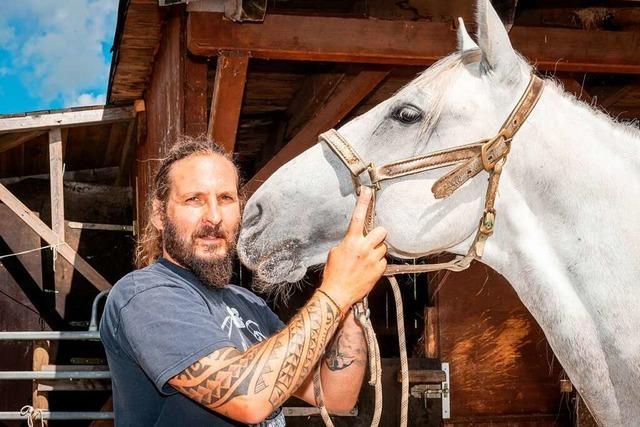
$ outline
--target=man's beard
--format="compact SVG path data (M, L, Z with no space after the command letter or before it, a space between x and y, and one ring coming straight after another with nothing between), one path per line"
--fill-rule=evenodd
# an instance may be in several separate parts
M220 226L201 225L186 241L180 235L176 226L169 218L165 216L164 229L162 234L164 248L173 259L189 270L204 284L211 287L222 288L228 284L233 272L233 262L235 254L237 231L230 236L222 230ZM196 254L196 238L207 236L221 238L226 241L227 253L220 257L204 258ZM209 245L206 252L213 252L219 247L215 245Z

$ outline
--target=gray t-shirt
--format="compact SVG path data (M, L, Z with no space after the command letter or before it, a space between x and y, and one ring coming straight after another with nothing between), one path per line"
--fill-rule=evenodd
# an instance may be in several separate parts
M111 373L116 426L233 426L241 424L207 409L178 392L166 382L201 358L223 347L234 347L241 351L279 331L285 325L268 307L263 300L246 289L233 285L218 289L205 286L188 270L161 258L155 264L128 274L118 281L109 294L100 326L100 335L105 348ZM261 426L284 426L284 417L280 408Z

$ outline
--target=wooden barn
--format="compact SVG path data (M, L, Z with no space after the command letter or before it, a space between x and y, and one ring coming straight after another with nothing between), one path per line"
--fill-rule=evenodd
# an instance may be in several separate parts
M178 134L210 135L238 159L248 195L282 165L317 142L319 133L348 121L389 97L431 64L455 49L457 17L462 17L473 32L473 1L463 0L120 0L106 106L0 115L0 425L19 425L26 418L17 414L25 404L45 412L48 425L112 425L109 372L96 329L103 301L96 297L132 269L136 235L147 222L146 196L156 166ZM546 341L543 332L503 277L477 262L465 272L411 275L402 279L411 381L410 426L588 426L595 425ZM557 77L568 91L622 119L640 118L640 11L635 1L561 0L493 0L493 4L509 31L513 46L544 74ZM371 313L383 356L384 426L397 425L399 410L398 349L393 299L387 285L381 282L370 296ZM366 382L353 412L334 418L336 425L368 426L373 412L373 392ZM288 425L324 425L316 410L293 398L284 405ZM307 300L312 288L300 290L286 302L273 301L273 308L285 322ZM251 273L238 265L236 279L244 286L251 287Z

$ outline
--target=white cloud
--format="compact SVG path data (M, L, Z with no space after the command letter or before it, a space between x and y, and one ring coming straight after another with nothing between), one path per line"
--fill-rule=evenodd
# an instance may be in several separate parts
M6 75L10 74L11 70L7 67L0 67L0 77L6 76Z
M92 93L82 93L76 97L66 101L65 104L65 108L68 107L93 106L94 105L104 105L106 101L106 93L102 93L97 95L93 95Z
M105 90L108 78L109 64L103 53L103 46L111 46L115 24L115 15L118 0L23 0L21 1L0 1L0 28L5 29L0 34L0 41L4 38L13 42L6 46L13 55L13 68L19 68L25 84L33 96L39 96L47 101L58 100L85 100L97 90Z

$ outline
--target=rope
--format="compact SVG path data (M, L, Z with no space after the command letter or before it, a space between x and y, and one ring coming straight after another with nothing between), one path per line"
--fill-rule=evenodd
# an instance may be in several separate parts
M44 424L42 412L40 409L37 409L30 405L24 405L20 411L20 415L27 417L27 421L28 427L34 427L34 420L40 419L40 427L44 427Z
M382 392L382 383L381 379L382 373L379 347L370 317L370 312L368 306L368 297L364 297L362 301L354 304L354 312L356 319L362 326L367 344L369 361L370 374L369 385L374 386L375 395L374 412L371 424L372 427L378 427L381 418L383 401Z
M57 247L61 246L67 243L63 242L62 242L52 245L43 246L38 248L27 250L21 252L4 255L0 256L0 259L8 258L9 257L22 255L24 254L42 250L42 249L46 249L51 248L54 252L54 262L57 257Z
M396 308L397 326L400 354L402 389L401 400L400 427L406 427L408 422L409 390L409 381L408 362L406 344L404 325L404 319L402 298L397 279L393 276L388 277L393 292Z

